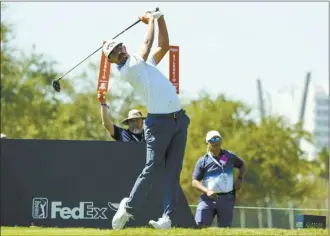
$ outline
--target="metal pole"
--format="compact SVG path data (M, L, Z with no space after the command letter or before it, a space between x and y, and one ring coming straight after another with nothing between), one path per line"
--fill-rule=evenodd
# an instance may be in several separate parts
M257 210L258 224L259 228L263 228L263 215L261 209L259 209Z
M294 229L294 212L293 205L292 201L289 201L288 205L289 211L289 219L290 229Z
M261 80L259 79L257 79L257 90L258 92L259 106L260 113L262 120L265 116L265 110L263 97L263 93L262 89Z
M270 204L269 205L270 201L269 197L266 197L265 200L268 208L267 209L267 222L268 228L272 228L273 225L272 222L273 224L272 219L271 208L269 208Z
M263 228L263 216L261 208L258 208L257 210L258 226L259 228ZM259 207L261 206L260 201L257 201L257 206Z
M245 210L246 209L242 208L240 210L240 220L241 228L245 228L245 222L246 224L245 219Z
M311 76L311 74L309 71L306 75L306 79L305 83L304 92L302 98L300 113L299 118L299 122L304 122L304 119L306 107L306 103L308 94L308 90Z

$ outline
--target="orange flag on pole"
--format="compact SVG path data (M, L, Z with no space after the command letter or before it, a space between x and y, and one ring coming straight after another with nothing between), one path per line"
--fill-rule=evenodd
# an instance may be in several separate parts
M177 94L179 94L179 55L179 46L170 46L169 59L169 79L174 86L175 86Z
M97 91L104 94L105 93L108 91L109 82L110 78L110 74L111 64L107 59L102 50L101 58L99 74L98 80ZM103 42L103 43L104 44L106 41Z

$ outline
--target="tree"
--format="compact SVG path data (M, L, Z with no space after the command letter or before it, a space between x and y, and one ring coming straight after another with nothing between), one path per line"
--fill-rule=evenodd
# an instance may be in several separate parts
M325 179L325 180L329 181L329 152L327 148L325 146L318 154L318 155L315 161L314 160L315 165L317 165L321 168L320 177Z
M51 121L57 119L58 114L60 107L60 100L52 96L53 92L51 86L51 81L59 75L53 70L54 62L50 61L43 55L33 51L31 55L26 55L18 50L12 48L5 41L1 50L1 57L2 61L1 66L1 113L2 117L1 122L1 130L10 137L15 138L48 138L50 134L47 129L50 125ZM4 39L10 37L10 30L5 24L0 34L4 35ZM63 85L67 87L67 92L71 92L70 85L64 81ZM63 96L68 95L64 91ZM14 58L14 52L16 56Z

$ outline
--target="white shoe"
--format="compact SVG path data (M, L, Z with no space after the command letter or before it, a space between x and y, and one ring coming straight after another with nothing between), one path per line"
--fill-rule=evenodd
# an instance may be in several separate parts
M162 216L162 217L158 219L158 221L151 220L150 219L149 224L152 226L157 229L167 229L171 228L171 221L169 217L167 216Z
M123 198L120 203L117 211L112 220L112 227L114 230L118 230L122 229L129 220L129 219L133 217L132 215L127 212L125 207L128 200L128 198Z

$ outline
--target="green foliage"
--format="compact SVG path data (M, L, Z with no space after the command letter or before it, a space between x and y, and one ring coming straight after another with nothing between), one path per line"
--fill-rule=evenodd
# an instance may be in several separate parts
M320 176L325 179L328 180L329 180L329 151L324 147L320 153L319 152L318 157L316 161L316 164L320 166L321 170Z
M300 200L307 199L317 192L322 198L326 197L324 185L328 183L328 152L324 151L316 161L308 162L296 142L300 138L309 139L310 137L299 125L291 126L279 117L267 117L259 124L251 118L251 108L242 102L228 99L222 95L212 100L207 93L202 92L198 98L186 104L185 108L191 120L183 170L181 177L181 183L189 203L194 204L198 201L199 192L191 187L191 175L197 160L206 153L205 135L210 130L219 130L224 138L223 148L233 151L246 162L247 172L243 187L238 193L238 204L255 205L256 201L264 202L266 196L273 202L284 202L288 200ZM91 64L85 73L75 78L61 80L62 90L60 94L54 92L50 83L61 74L54 70L55 63L44 55L34 51L28 55L19 52L19 49L12 48L6 43L12 36L9 25L1 23L1 37L3 46L1 48L1 132L6 134L8 138L43 139L105 140L110 140L109 136L101 124L100 107L97 100L96 87L99 66ZM129 109L138 108L146 115L146 109L141 106L138 98L131 87L117 79L116 75L112 74L108 98L111 109L110 117L117 124L126 116ZM323 182L317 176L323 177ZM80 90L76 89L79 84Z

